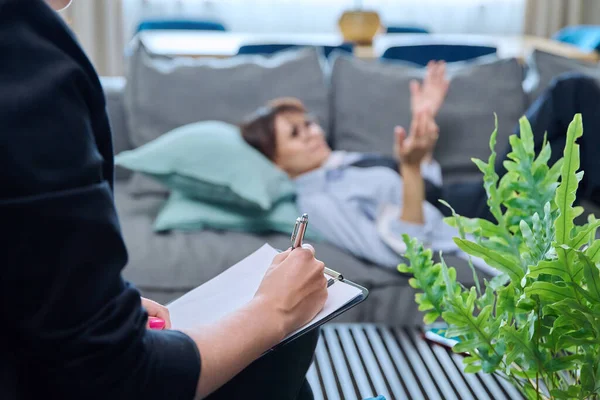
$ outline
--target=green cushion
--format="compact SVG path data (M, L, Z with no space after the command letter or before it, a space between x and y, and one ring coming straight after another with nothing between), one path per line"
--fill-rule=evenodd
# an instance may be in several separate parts
M246 143L241 136L237 126L218 121L203 121L179 127L136 149L123 152L116 157L115 162L119 166L148 175L168 187L204 201L254 210L270 210L275 202L294 197L294 185L287 175L259 152Z
M291 234L296 218L300 215L293 201L283 201L276 203L270 211L253 211L199 201L188 196L174 189L155 220L154 229L158 231L178 230L183 231L194 231L206 229L227 230L257 233L265 233L274 231ZM305 237L315 240L321 239L311 228L310 223Z

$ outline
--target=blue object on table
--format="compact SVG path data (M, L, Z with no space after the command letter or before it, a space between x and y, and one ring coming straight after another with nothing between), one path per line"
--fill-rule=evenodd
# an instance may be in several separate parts
M552 39L562 42L574 45L582 50L589 51L600 50L600 26L596 25L578 25L574 26L569 26L562 29L553 35Z
M385 50L381 58L386 59L407 61L424 66L431 60L442 60L448 62L466 61L479 57L497 53L497 48L492 46L476 45L442 44L425 44L423 45L393 46Z
M237 54L240 55L254 54L269 55L281 51L301 47L306 47L305 45L291 44L249 44L240 46ZM353 44L349 43L344 43L337 46L315 46L322 48L325 56L328 57L334 50L338 50L349 53L353 53Z
M377 397L366 399L363 400L385 400L387 399L383 396L379 396Z
M428 34L431 32L425 28L416 26L395 26L391 25L393 26L388 26L386 30L387 33L396 33L417 34Z
M145 30L193 30L216 31L226 31L225 26L221 23L216 21L204 20L171 19L147 19L149 20L144 20L139 24L136 33Z

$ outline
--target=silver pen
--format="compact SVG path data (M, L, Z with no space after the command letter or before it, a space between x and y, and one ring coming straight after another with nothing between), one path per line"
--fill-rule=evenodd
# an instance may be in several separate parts
M304 213L302 216L297 218L295 224L291 237L292 246L292 250L299 247L302 247L304 236L305 236L308 223L308 214ZM328 280L328 287L330 287L336 280L343 281L344 278L343 275L331 269L324 267L324 273L333 278Z
M295 224L291 237L292 246L292 250L299 247L302 247L303 241L308 223L308 216L305 212L302 216L297 218Z

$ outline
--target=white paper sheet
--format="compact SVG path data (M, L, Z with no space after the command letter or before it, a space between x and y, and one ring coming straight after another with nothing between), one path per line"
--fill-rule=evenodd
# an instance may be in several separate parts
M167 306L169 310L173 329L183 329L213 323L252 300L266 271L271 264L278 251L266 244L252 254L211 280L184 295ZM322 311L309 323L299 330L316 323L334 312L362 294L361 290L344 282L336 281L328 290L328 298Z

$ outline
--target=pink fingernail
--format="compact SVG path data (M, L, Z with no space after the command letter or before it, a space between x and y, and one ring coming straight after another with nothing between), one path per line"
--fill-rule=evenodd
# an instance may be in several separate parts
M164 329L165 325L165 321L159 318L155 317L149 317L149 328L155 330L160 330Z

